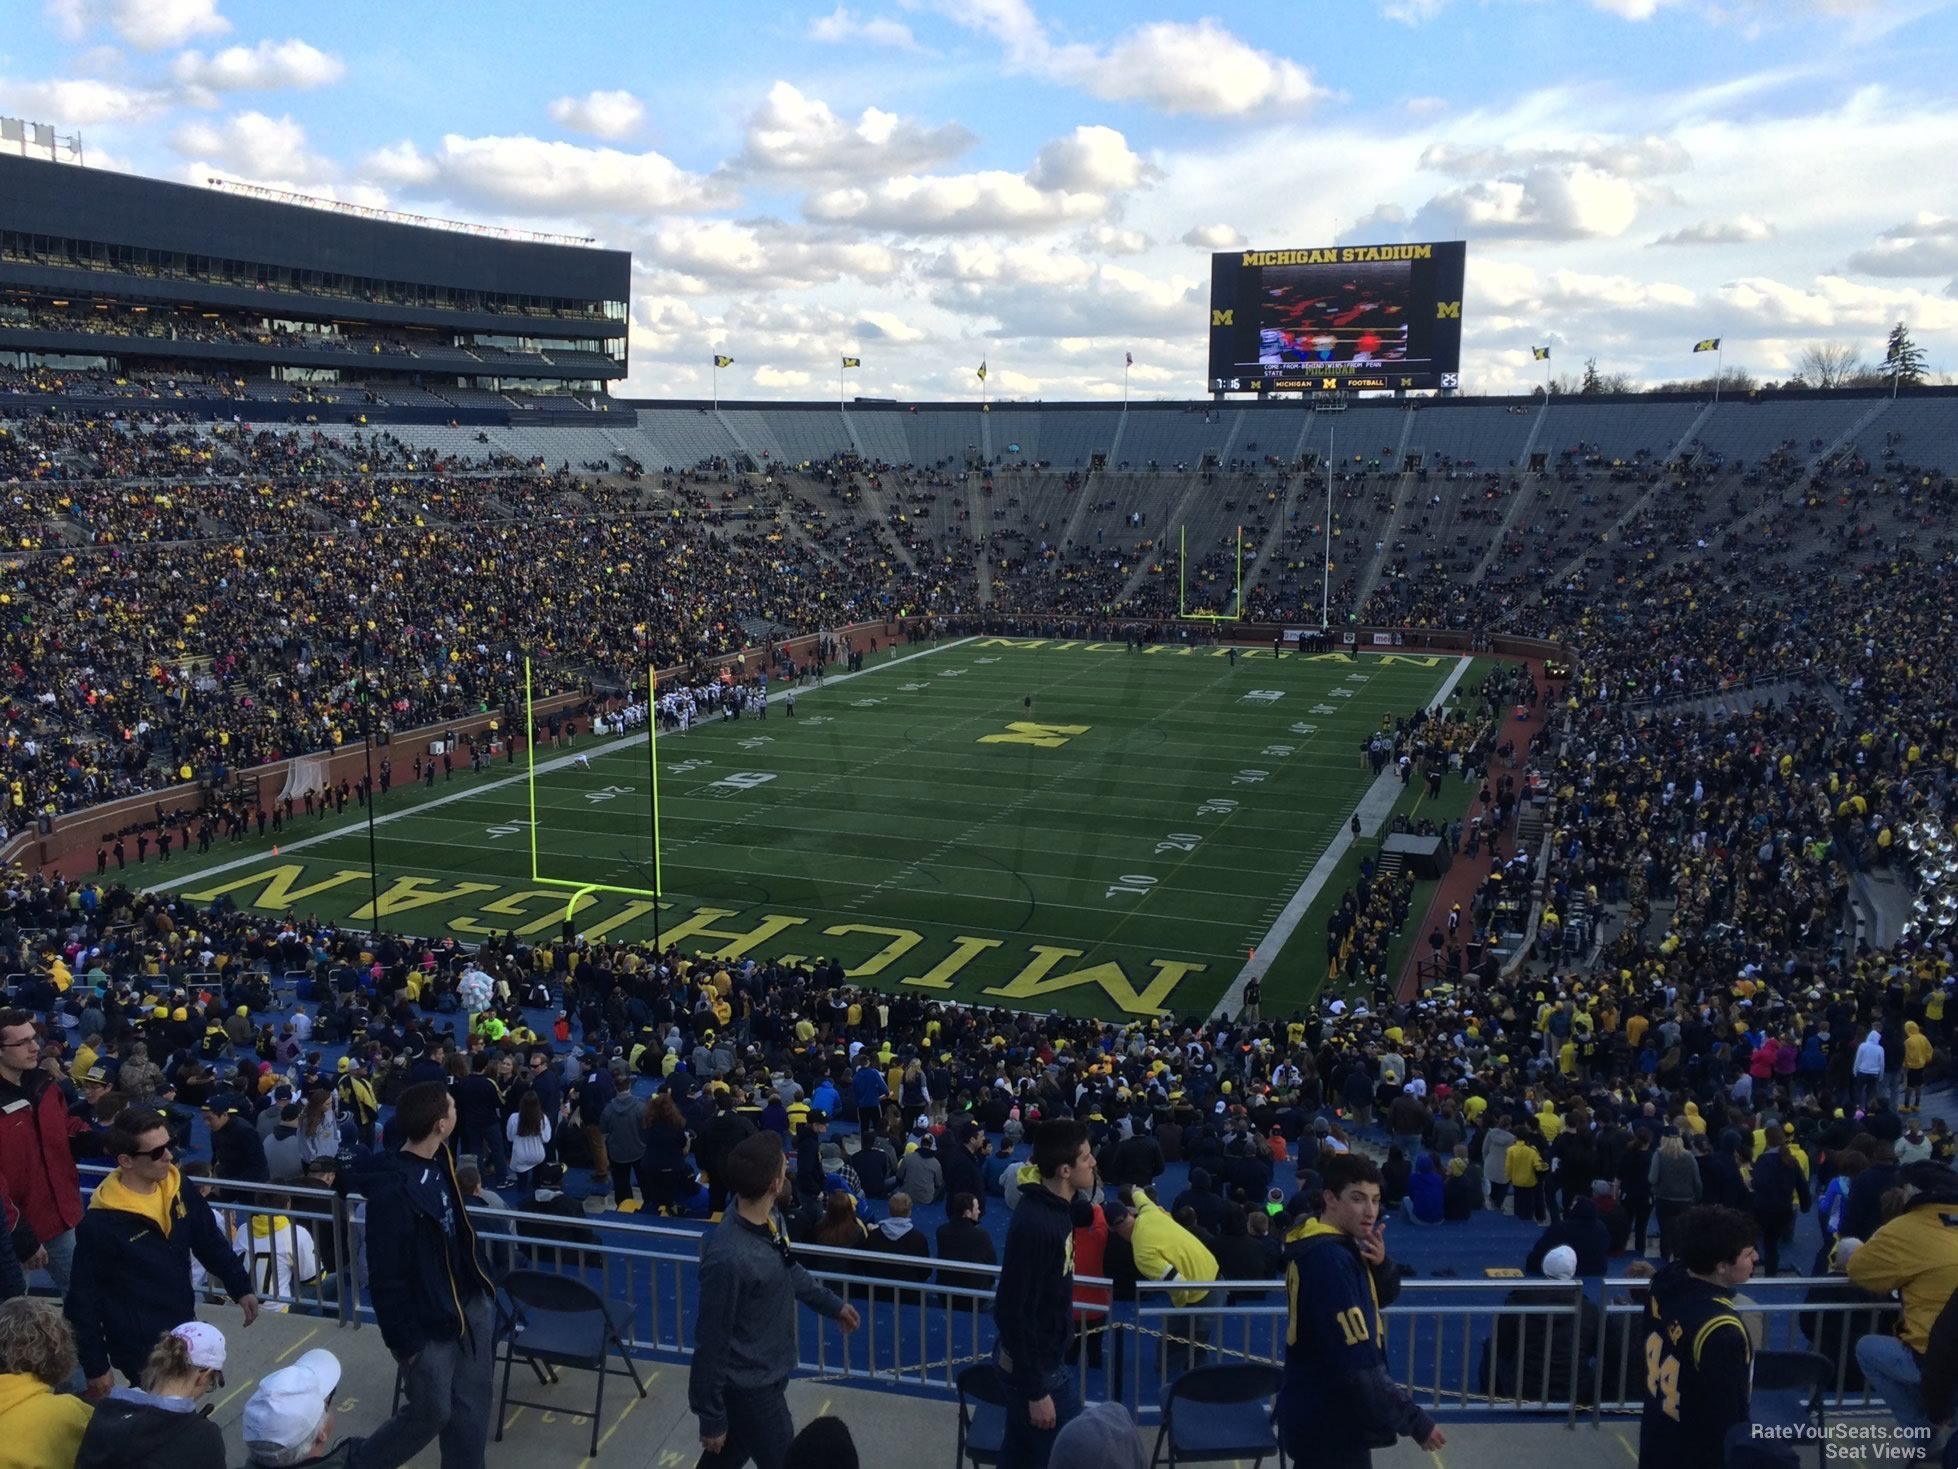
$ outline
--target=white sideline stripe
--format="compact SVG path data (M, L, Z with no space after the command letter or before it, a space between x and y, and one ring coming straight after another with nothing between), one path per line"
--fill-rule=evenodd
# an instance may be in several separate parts
M1252 979L1263 977L1355 841L1349 824L1342 824L1333 840L1254 949L1255 958L1248 959L1214 1009L1213 1019L1228 1019L1242 1010L1244 990ZM1375 834L1388 819L1399 793L1400 781L1396 770L1390 762L1358 803L1357 812L1365 836ZM1444 705L1468 670L1473 658L1463 655L1427 706Z
M453 803L470 800L495 790L526 782L530 772L514 774L374 818L376 828L401 819L418 816ZM976 640L977 634L902 655L854 673L827 676L817 688L797 690L801 701L821 694L828 688L896 667L912 660L946 652ZM143 888L144 893L181 888L274 860L267 851L195 871L183 880L167 880ZM280 859L288 852L300 851L362 830L362 824L354 824L281 844ZM591 750L581 750L537 763L536 773L547 773L571 766L580 755L589 755ZM605 755L646 743L649 732L642 732L606 743L598 752Z

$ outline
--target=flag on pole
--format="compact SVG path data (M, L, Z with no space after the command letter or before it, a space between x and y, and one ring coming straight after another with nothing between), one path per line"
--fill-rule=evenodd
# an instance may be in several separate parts
M860 368L862 364L860 357L844 356L841 361L843 369Z
M1544 361L1549 360L1551 353L1551 348L1547 346L1532 348L1533 358L1538 361Z
M1125 367L1133 367L1133 357L1132 352L1125 352Z
M983 359L977 370L977 376L980 381L985 381L987 377L987 366Z
M1697 342L1692 349L1694 353L1713 351L1719 351L1721 344L1721 338L1715 338L1703 339Z
M713 359L715 368L723 368L734 364L734 359L730 356L716 354Z

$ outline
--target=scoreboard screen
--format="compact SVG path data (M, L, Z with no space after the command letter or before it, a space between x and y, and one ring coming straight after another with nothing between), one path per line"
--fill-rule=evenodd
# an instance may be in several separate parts
M1241 251L1213 254L1209 373L1212 392L1381 391L1458 388L1465 242L1452 242Z

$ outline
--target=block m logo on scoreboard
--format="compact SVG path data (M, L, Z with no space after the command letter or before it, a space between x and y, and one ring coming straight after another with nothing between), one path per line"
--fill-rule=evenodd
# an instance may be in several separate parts
M1070 738L1087 733L1091 726L1053 725L1013 720L1007 727L1007 732L980 737L977 742L992 744L1020 744L1037 746L1043 748L1054 748L1067 744Z
M1211 313L1211 324L1213 328L1234 326L1234 308L1230 309L1213 309Z
M1436 301L1437 319L1444 319L1461 320L1461 300Z

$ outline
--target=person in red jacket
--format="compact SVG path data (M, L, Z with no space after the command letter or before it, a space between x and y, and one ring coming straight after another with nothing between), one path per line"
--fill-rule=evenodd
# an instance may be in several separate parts
M13 1236L21 1265L26 1272L45 1267L63 1296L68 1290L75 1245L75 1228L83 1213L78 1175L68 1137L80 1127L69 1115L65 1098L51 1076L37 1066L41 1045L33 1016L23 1009L0 1010L0 1173L15 1222Z

